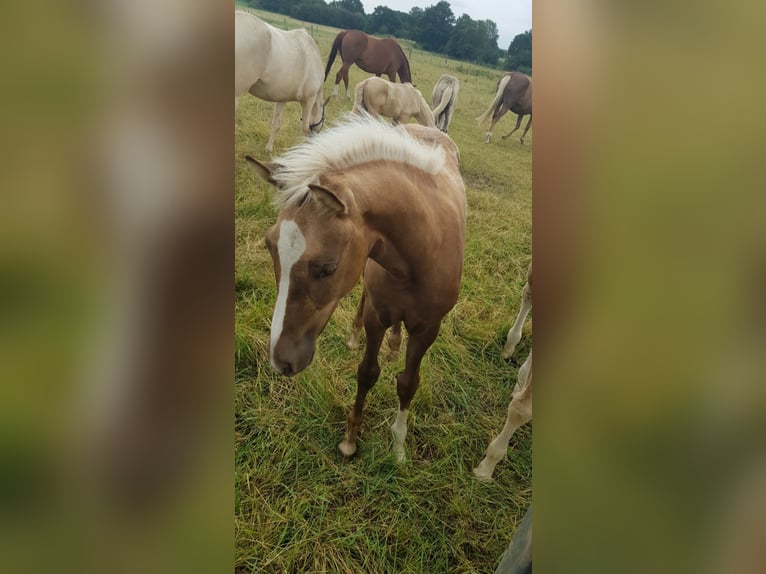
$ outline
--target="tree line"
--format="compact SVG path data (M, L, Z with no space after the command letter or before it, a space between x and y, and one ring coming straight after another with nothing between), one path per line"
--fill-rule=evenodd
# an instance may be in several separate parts
M483 64L507 70L517 70L530 74L532 67L532 30L516 35L506 50L498 48L498 26L491 20L474 20L466 14L456 18L449 3L443 0L426 8L413 7L409 12L396 11L385 6L377 6L370 15L365 13L361 0L336 0L328 3L323 0L248 0L252 7L283 14L301 20L346 29L359 29L371 34L384 36L389 35L412 40L424 50L443 54L456 59Z

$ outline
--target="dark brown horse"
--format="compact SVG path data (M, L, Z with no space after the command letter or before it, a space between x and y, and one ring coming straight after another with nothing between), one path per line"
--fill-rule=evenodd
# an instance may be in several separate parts
M478 118L479 123L483 123L491 115L491 124L485 136L485 143L490 143L494 126L505 113L510 110L518 115L515 128L501 138L506 139L514 132L519 129L524 115L530 116L520 140L523 145L525 136L531 125L532 117L532 79L519 72L510 72L501 77L497 85L495 97L486 112Z
M332 46L325 72L325 82L336 56L339 50L343 64L336 76L333 96L337 96L339 83L343 79L346 90L346 96L350 99L348 70L354 63L363 70L379 77L383 74L387 74L391 82L395 82L397 73L402 83L412 83L409 62L403 50L395 40L389 38L379 39L369 35L359 30L346 30L340 32L336 37Z

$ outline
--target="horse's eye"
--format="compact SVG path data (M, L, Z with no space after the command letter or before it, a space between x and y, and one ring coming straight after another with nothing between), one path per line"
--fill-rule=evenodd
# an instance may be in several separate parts
M310 272L313 278L318 279L322 279L330 276L334 274L337 268L337 264L311 265L310 267Z

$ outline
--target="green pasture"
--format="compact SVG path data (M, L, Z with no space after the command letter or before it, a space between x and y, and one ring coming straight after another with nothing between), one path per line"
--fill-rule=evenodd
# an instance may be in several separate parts
M273 105L248 96L241 99L235 127L236 215L235 563L240 572L318 572L355 574L493 572L531 499L531 425L521 428L512 439L508 459L497 466L494 483L479 483L471 473L489 442L502 427L520 361L508 365L500 356L503 339L516 313L531 254L531 130L523 147L518 140L500 140L516 123L510 112L497 126L492 144L483 144L484 130L474 120L489 106L500 71L448 59L412 48L408 42L401 42L410 58L413 80L429 102L434 81L445 71L460 79L460 95L449 133L461 151L461 170L467 187L468 215L466 254L460 301L445 319L439 336L422 363L421 384L412 405L406 447L409 461L399 465L392 454L390 427L398 407L394 377L403 367L403 359L388 360L384 342L381 378L368 396L357 456L347 463L336 452L355 393L355 372L363 350L349 351L344 344L361 293L358 286L339 306L319 340L315 360L307 370L292 379L277 376L268 363L269 324L276 294L272 264L262 237L277 217L268 185L253 178L243 158L246 153L264 159ZM282 28L306 27L316 40L325 63L336 30L256 10L263 19ZM300 140L300 106L296 103L287 104L275 142L275 157ZM327 105L327 127L352 107L342 92ZM522 360L532 342L529 322L518 353ZM368 75L355 66L350 69L351 88ZM325 85L325 95L331 94L338 58Z

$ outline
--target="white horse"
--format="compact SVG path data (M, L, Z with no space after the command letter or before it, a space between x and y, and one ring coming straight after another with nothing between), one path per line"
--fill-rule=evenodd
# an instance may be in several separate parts
M432 100L434 107L432 111L436 127L447 134L457 100L459 89L459 80L454 76L447 74L443 74L437 81L434 86L432 94Z
M358 83L355 89L355 102L351 113L359 113L365 111L373 115L381 115L392 118L394 124L402 123L414 117L420 124L429 127L436 127L433 115L421 92L409 83L397 84L378 77L371 77Z
M279 126L281 115L286 102L295 101L300 103L302 110L302 133L304 138L322 129L327 100L323 100L324 69L318 46L311 36L303 29L284 31L271 26L249 12L235 11L235 111L238 106L239 98L248 92L258 98L275 103L270 135L266 147L267 153L272 151L275 134Z
M513 394L512 399L508 406L507 417L505 424L501 432L488 446L485 457L473 471L475 476L483 480L491 480L494 469L497 463L505 457L511 437L516 430L532 418L532 350L519 370L517 382ZM522 293L522 304L513 326L509 332L503 352L504 358L509 358L513 355L516 346L521 337L521 330L525 319L532 305L532 264L528 270L528 277Z

